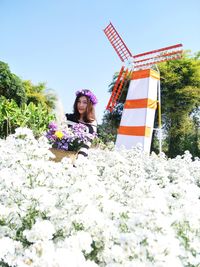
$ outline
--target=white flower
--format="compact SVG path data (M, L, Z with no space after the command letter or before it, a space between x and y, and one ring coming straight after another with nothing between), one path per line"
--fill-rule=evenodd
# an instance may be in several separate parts
M0 239L0 259L5 257L8 253L13 254L14 254L15 249L15 245L13 240L8 237L4 237Z
M70 236L72 237L66 239L65 242L66 243L68 247L82 251L85 251L86 253L90 253L92 249L91 245L92 243L92 239L90 234L86 232L82 231L78 231L74 236Z
M52 239L54 232L55 234L55 229L53 225L50 221L46 220L40 221L41 220L37 220L36 222L31 229L32 230L25 230L23 233L23 234L27 239L30 242L35 242L39 240L43 240L43 241Z
M168 159L163 155L145 155L140 149L112 151L108 149L91 149L89 157L85 161L78 160L75 167L66 159L59 163L49 161L49 147L45 138L36 140L28 129L18 129L15 135L11 135L5 140L0 140L0 182L0 255L1 261L11 266L22 267L66 267L66 262L71 266L82 267L96 267L95 260L101 267L158 267L199 265L200 259L200 237L199 233L200 217L200 198L200 159L191 160L191 155L187 153L174 159Z

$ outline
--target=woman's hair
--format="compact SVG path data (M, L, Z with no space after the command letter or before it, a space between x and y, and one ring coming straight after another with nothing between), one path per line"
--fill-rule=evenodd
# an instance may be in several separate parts
M83 115L83 121L87 123L90 123L94 121L95 119L96 121L95 112L94 106L90 100L91 99L87 96L83 94L78 94L80 95L77 95L75 100L73 108L74 108L74 114L77 119L80 119L80 114L79 114L77 106L79 99L81 96L85 96L87 99L87 106L86 111Z

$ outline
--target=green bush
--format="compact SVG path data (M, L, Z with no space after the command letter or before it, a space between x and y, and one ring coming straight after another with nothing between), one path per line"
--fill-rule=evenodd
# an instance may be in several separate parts
M40 104L36 105L32 103L26 104L22 104L20 108L13 99L9 100L4 97L0 97L0 138L4 138L8 136L9 134L14 133L15 129L18 127L27 127L31 129L36 137L38 137L46 130L49 123L51 121L55 119L53 114L49 113L48 109L44 106Z

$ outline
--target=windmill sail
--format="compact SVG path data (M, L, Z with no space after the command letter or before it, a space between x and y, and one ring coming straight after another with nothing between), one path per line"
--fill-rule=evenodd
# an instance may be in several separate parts
M111 44L120 58L122 62L124 62L133 56L118 33L112 24L111 22L104 30L104 32L106 35Z

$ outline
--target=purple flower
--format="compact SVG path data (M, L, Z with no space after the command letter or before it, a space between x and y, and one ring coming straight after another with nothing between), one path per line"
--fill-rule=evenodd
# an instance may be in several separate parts
M56 131L57 130L57 126L55 122L50 122L48 126L49 129Z

